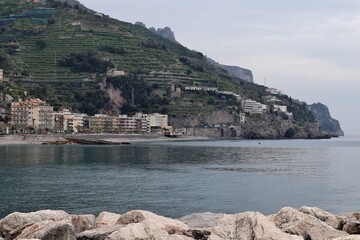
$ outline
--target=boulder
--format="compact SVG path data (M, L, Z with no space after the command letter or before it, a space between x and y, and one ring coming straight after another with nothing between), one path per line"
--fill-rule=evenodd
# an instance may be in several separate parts
M319 240L327 240L339 237L349 236L344 232L335 229L322 221L311 215L305 214L295 209L288 207L282 209L279 213L274 216L270 217L269 219L274 222L276 226L284 232L291 234L302 236L304 239Z
M70 219L70 215L63 211L47 210L42 210L40 211L28 213L23 213L15 212L10 214L0 221L0 237L5 237L7 234L15 229L20 229L24 227L25 226L39 222L49 220L57 221L64 220L68 220Z
M190 215L184 216L178 219L180 221L184 223L191 228L206 228L213 227L217 225L217 220L218 220L223 217L224 217L224 214L209 213L195 213Z
M113 226L117 223L118 219L122 216L119 214L118 214L107 212L104 211L103 213L102 211L96 219L96 224L98 228L102 227L106 227Z
M80 233L84 231L89 230L96 228L96 223L95 216L93 215L71 215L71 221L73 226L76 233Z
M357 236L351 235L353 236L341 237L333 239L331 240L360 240L360 236L358 234Z
M342 230L343 222L343 220L339 217L338 217L319 208L315 207L308 207L304 206L299 209L300 212L313 216L318 219L322 221L336 229L341 230Z
M226 215L222 218L217 221L217 226L208 229L214 234L210 234L210 239L229 239L246 240L250 239L255 240L271 239L282 240L304 240L298 236L294 236L283 232L276 227L274 223L268 220L268 218L260 213L254 212L247 212L231 215Z
M206 234L203 232L194 232L197 230L190 230L188 226L182 222L177 220L172 219L157 215L153 213L145 211L135 210L136 211L131 211L124 214L118 219L117 224L119 227L119 229L108 236L105 240L115 240L120 239L125 240L140 239L179 240L183 240L194 239L193 235L197 234L200 236ZM209 234L209 232L205 232Z
M360 212L349 212L351 213L346 213L338 215L336 216L341 219L342 219L343 225L342 230L350 234L360 234Z
M344 222L345 223L351 221L360 221L360 212L348 212L350 213L345 213L337 215L337 217L342 219Z
M101 226L103 227L91 230L88 230L78 234L77 236L77 240L103 240L107 238L110 235L118 229L114 227L107 227Z
M11 237L10 239L20 240L21 239L46 239L53 240L57 239L66 240L76 240L76 234L72 224L70 220L63 220L57 221L47 220L36 223L24 228L19 235L14 238Z
M349 234L360 234L360 221L350 221L348 222L344 225L342 230L348 233Z

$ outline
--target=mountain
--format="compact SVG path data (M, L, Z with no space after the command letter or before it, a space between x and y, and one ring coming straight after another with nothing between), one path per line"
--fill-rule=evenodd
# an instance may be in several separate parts
M246 81L252 83L254 83L253 79L253 75L251 70L246 69L236 66L230 66L221 64L210 58L206 57L207 61L211 64L224 70L232 77L239 80ZM157 30L153 27L150 27L149 30L173 42L178 43L178 42L175 37L175 33L168 27L163 28L165 29L159 28ZM145 24L141 22L136 22L135 25L138 25L146 28Z
M150 28L149 29L149 30L167 39L168 39L173 42L178 43L175 37L175 35L173 31L168 27L162 28L158 28L156 31L156 29L152 27Z
M172 31L170 27L161 28L155 29L154 27L150 27L149 30L154 33L161 36L162 37L171 41L175 43L179 43L178 42L175 37L175 33ZM141 26L145 28L146 28L146 25L144 23L140 22L136 22L135 25Z
M310 111L311 110L315 117L319 122L324 132L332 136L344 136L344 133L341 128L339 121L333 118L332 117L329 110L327 106L321 103L315 103L310 105L309 106Z
M253 79L253 75L251 70L246 69L236 66L230 66L221 64L217 62L210 58L207 58L207 61L211 64L215 66L219 67L223 69L232 77L239 80L246 81L252 83L254 83Z
M291 97L285 95L273 96L266 87L255 84L246 80L250 80L251 72L244 70L241 78L232 76L222 67L212 63L201 53L187 48L178 43L168 39L172 31L166 28L159 31L167 34L167 39L141 25L123 22L98 12L83 8L75 2L66 1L62 2L50 0L41 3L29 2L25 0L0 0L0 66L9 82L0 82L0 92L4 95L10 95L14 98L38 97L52 105L56 109L67 108L74 112L82 112L91 115L102 113L110 115L158 112L169 115L169 123L178 128L186 127L194 135L203 134L209 136L235 136L245 138L288 138L303 137L314 138L323 136L311 111L302 104L292 101ZM264 106L264 111L256 114L244 113L244 107L241 100L247 99L256 100L256 106ZM287 108L291 115L274 109L274 104L267 101L276 98L277 104ZM242 122L244 115L246 120Z

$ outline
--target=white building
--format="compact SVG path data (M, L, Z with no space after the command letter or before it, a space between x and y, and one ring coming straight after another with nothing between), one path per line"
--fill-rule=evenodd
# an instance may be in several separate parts
M139 113L135 115L135 118L140 119L141 119L143 123L141 124L145 124L145 123L147 124L142 126L146 126L147 132L161 132L161 130L165 128L169 128L168 121L168 115L158 114L160 113L146 114Z
M242 124L245 123L245 118L246 120L245 115L245 113L240 113L239 115L240 119L240 123Z
M3 69L0 69L0 81L3 81L4 79L4 73Z
M287 106L279 105L274 105L274 111L287 112Z
M277 112L281 112L285 113L289 116L292 117L293 115L292 113L288 112L287 107L288 106L280 105L274 105L274 111Z
M107 76L111 77L124 76L125 74L125 72L117 69L111 69L107 71Z
M279 95L282 94L282 91L279 90L275 88L268 88L267 91L268 92L271 94L275 95Z
M253 113L261 114L267 111L267 105L263 104L260 103L249 99L242 101L242 107L244 111L244 112Z

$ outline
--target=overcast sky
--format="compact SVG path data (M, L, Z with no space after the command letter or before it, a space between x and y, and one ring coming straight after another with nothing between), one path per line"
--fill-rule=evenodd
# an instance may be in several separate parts
M205 0L80 0L83 4L92 9L106 14L123 21L134 23L138 21L145 23L147 27L161 28L168 26L174 31L178 41L187 47L201 52L219 62L229 65L236 65L252 70L256 83L276 88L293 97L310 103L321 102L327 105L330 109L332 116L339 120L346 135L360 134L360 109L357 105L360 99L360 0Z

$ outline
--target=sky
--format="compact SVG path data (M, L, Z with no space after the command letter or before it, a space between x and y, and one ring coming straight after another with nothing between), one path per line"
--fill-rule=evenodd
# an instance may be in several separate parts
M141 21L148 27L162 28L168 26L174 31L177 41L190 49L196 50L223 64L238 66L252 70L255 83L277 88L293 98L305 101L309 104L320 102L328 106L333 117L339 120L346 135L360 135L360 125L358 121L360 117L360 107L356 107L360 99L360 0L201 0L79 0L87 7L120 20L132 23Z

